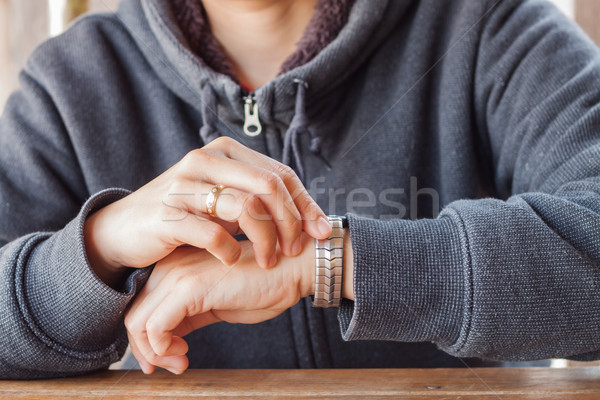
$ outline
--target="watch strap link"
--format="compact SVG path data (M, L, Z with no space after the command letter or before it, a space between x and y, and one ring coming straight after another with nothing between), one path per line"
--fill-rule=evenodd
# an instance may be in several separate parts
M329 238L324 240L315 240L316 264L315 290L313 306L323 308L339 307L342 296L343 278L343 255L344 233L344 218L339 216L327 216L332 227L332 232Z

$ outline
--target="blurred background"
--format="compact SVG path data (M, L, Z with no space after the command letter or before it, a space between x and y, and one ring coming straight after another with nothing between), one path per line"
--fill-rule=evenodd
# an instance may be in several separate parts
M25 62L35 47L46 39L63 31L74 18L85 12L111 12L116 10L119 0L0 0L0 110L2 110L8 95L18 87L17 77Z
M119 0L0 0L0 110L2 110L8 96L18 85L17 77L26 60L36 46L48 37L58 34L67 27L70 22L79 15L85 12L113 12L117 7ZM556 4L565 14L574 19L600 44L600 0L549 0Z

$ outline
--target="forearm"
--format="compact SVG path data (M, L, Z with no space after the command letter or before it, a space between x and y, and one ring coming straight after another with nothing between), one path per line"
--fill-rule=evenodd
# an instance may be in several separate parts
M86 203L77 217L56 233L35 233L10 242L0 250L0 274L5 285L0 297L0 311L6 317L0 333L5 344L1 353L0 378L35 378L65 376L105 368L121 356L127 345L126 338L120 330L123 312L145 279L148 272L140 271L125 281L123 291L115 291L99 281L87 264L84 250L82 230L83 222L89 211L119 197L119 192L109 191L95 196Z
M349 216L354 252L355 302L344 302L339 309L343 337L347 340L390 340L410 342L432 341L449 353L457 356L504 360L555 358L597 352L599 318L589 311L600 308L595 282L600 279L598 269L600 252L594 233L600 222L598 207L600 180L595 178L565 185L554 194L527 193L512 197L507 201L492 199L456 201L447 206L437 219L383 221Z

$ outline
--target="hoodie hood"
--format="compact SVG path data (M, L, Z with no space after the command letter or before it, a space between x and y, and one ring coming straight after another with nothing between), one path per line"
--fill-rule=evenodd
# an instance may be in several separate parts
M282 74L249 95L231 76L217 72L211 68L193 51L180 28L172 3L168 0L125 0L119 10L119 14L147 59L165 85L185 101L200 111L203 122L198 131L204 145L224 134L234 138L246 146L262 152L294 169L302 181L306 183L305 165L308 152L321 161L320 165L330 170L331 164L323 155L322 143L326 133L316 130L309 116L317 107L317 103L334 90L362 65L387 36L398 26L402 17L414 0L356 0L345 25L334 40L308 62Z
M314 13L308 22L301 38L296 44L295 51L282 63L278 75L305 64L317 55L324 48L335 39L341 30L347 24L349 14L354 4L354 0L318 0L314 7ZM226 58L223 48L212 33L204 5L201 0L172 0L172 5L180 27L192 50L208 65L217 72L228 75L239 82L238 78L230 61Z
M268 123L277 120L290 120L296 103L297 79L306 82L308 86L306 95L308 103L335 88L364 63L369 56L397 25L407 9L416 0L356 0L346 25L335 39L308 63L282 74L253 93L259 107L261 122ZM199 109L204 85L210 85L217 98L220 113L233 113L239 118L244 119L244 91L239 84L226 75L217 73L210 68L192 51L179 27L169 0L123 0L118 13L149 62L166 85L186 102Z

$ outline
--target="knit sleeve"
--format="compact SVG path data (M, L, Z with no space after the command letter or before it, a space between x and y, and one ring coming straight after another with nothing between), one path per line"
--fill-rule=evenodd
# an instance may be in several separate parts
M475 118L479 129L489 140L489 157L499 198L457 201L447 205L436 219L413 221L380 221L350 216L350 232L355 255L354 302L345 301L339 312L342 335L347 340L371 339L407 341L432 341L452 355L500 360L525 360L564 357L592 360L600 356L600 191L600 52L580 30L545 1L503 1L484 23L475 75Z
M97 278L87 262L83 238L83 227L86 217L94 211L127 195L129 191L122 189L109 189L89 196L75 155L58 113L49 95L32 76L25 72L21 76L21 90L10 97L0 123L0 379L40 378L73 375L105 368L122 356L127 345L123 322L124 310L149 273L141 269L130 274L119 291L110 288Z

